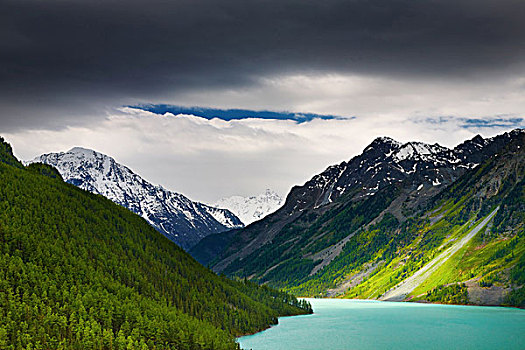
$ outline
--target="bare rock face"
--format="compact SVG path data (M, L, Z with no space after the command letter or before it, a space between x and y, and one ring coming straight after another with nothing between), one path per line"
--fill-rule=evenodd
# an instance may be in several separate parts
M468 289L469 303L477 305L484 305L491 306L502 305L504 301L505 297L512 289L500 286L482 287L476 281L470 281L465 283Z

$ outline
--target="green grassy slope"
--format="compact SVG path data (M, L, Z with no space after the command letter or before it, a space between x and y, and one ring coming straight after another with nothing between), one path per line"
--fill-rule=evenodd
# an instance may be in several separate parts
M411 275L466 234L499 204L501 208L488 226L482 230L465 246L461 249L410 294L409 299L459 303L467 303L464 294L467 288L471 295L470 303L492 304L491 303L524 306L525 251L525 162L524 141L522 137L506 150L466 174L434 199L427 209L413 219L400 223L392 217L386 216L377 224L361 230L346 244L341 254L317 274L297 284L288 285L286 289L298 295L323 296L331 289L347 285L338 291L340 296L352 298L377 298ZM473 298L477 294L479 300Z
M234 336L261 330L276 322L277 316L307 313L310 305L299 302L288 294L247 282L233 281L216 275L196 262L191 257L152 228L140 217L100 196L91 194L63 182L51 169L35 166L24 168L12 155L9 145L0 141L0 349L237 349Z

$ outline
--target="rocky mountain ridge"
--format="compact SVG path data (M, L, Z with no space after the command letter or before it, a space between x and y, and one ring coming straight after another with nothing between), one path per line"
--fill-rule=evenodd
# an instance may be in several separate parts
M299 199L295 200L298 209L325 205L354 190L356 199L375 194L383 187L412 178L414 182L421 181L416 185L431 186L439 186L453 182L467 169L473 168L489 156L493 154L506 143L523 131L518 129L492 138L484 139L479 135L458 145L452 149L436 144L431 145L421 142L408 142L403 144L388 137L378 137L357 156L348 161L328 167L325 171L315 176L302 186L294 187L288 197L312 197L313 202L309 202Z

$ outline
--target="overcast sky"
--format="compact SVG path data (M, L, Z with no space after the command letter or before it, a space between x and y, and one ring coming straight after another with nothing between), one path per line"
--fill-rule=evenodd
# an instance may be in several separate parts
M198 200L213 201L225 195L251 195L270 187L285 195L292 185L302 183L327 166L358 154L375 136L387 135L403 141L418 140L452 146L479 133L486 137L525 125L525 2L521 0L467 0L277 1L214 0L162 1L74 1L0 0L0 132L14 147L16 155L26 160L44 152L65 151L74 146L85 146L112 156L149 180ZM320 114L337 118L313 118L300 122L288 118L262 119L257 112L234 120L202 118L197 112L193 115L159 114L125 106L172 104L178 106Z

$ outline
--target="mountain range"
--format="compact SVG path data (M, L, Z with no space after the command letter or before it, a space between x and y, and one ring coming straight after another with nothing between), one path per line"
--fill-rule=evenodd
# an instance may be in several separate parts
M523 173L523 129L517 129L491 138L476 136L452 148L419 142L402 143L388 137L378 137L357 156L347 161L331 166L302 185L293 187L285 200L271 190L254 197L236 196L225 198L212 205L193 202L181 195L150 184L108 156L78 147L68 152L47 154L32 160L55 166L65 181L108 198L140 215L158 230L190 252L192 256L215 271L236 278L246 278L280 288L297 295L372 298L388 300L418 300L486 304L520 304L523 300L520 290L521 260L525 259L522 239L524 218ZM472 256L476 264L457 258L458 254ZM453 274L448 269L464 271ZM493 257L495 251L503 256ZM461 302L456 297L463 294Z
M418 142L401 143L387 137L377 138L359 155L345 162L331 166L302 185L293 187L281 208L261 220L223 235L210 235L191 249L192 255L218 272L280 287L301 295L319 295L379 298L413 275L457 240L469 239L456 249L478 256L486 269L482 271L471 266L468 279L463 275L441 280L443 286L430 283L424 291L418 287L428 282L419 280L417 287L402 295L403 299L419 297L433 288L447 288L450 283L467 283L473 302L502 304L511 291L518 290L519 285L512 286L512 266L519 266L522 248L506 249L514 255L501 257L507 262L498 261L505 271L495 267L489 255L511 242L521 242L523 231L523 152L525 133L521 128L492 138L477 136L452 148ZM381 276L388 279L374 282L371 287L365 287L372 276ZM517 202L507 208L495 209L511 198ZM481 235L490 242L472 246ZM425 271L428 280L438 268L437 264L434 270ZM491 293L499 295L490 300L485 297ZM492 215L482 228L477 226ZM488 284L492 281L491 289L480 287ZM478 175L481 169L490 174ZM470 238L469 231L478 230ZM461 258L456 268L462 264Z
M75 147L66 152L42 154L25 164L38 162L50 165L57 169L65 181L90 192L101 195L141 216L165 236L185 249L189 249L205 236L244 226L237 216L228 210L193 201L181 194L167 190L161 186L151 184L128 168L106 155L92 150L79 147Z

